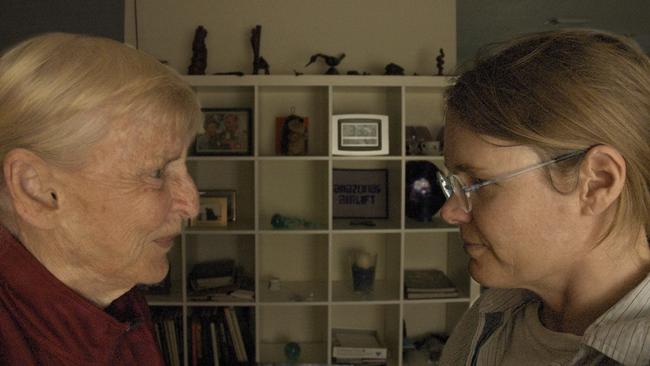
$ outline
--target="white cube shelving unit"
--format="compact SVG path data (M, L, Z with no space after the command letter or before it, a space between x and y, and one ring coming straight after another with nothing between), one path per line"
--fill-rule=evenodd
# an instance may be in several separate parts
M184 365L191 365L191 347L188 343L188 319L196 309L225 306L253 307L255 316L255 361L261 363L285 362L284 345L291 340L301 345L300 363L331 363L332 328L366 328L376 330L389 351L388 365L412 365L402 358L403 322L410 337L432 332L450 332L463 313L479 294L479 287L467 273L467 257L462 249L457 227L448 225L438 218L425 224L405 217L405 163L414 160L428 160L444 170L442 156L408 156L405 152L405 126L425 124L434 135L443 127L442 105L444 89L453 83L453 78L430 76L380 76L316 75L284 76L249 75L245 76L184 76L185 80L195 89L204 108L250 108L253 112L253 153L249 156L189 156L187 165L199 189L232 189L237 191L237 220L223 229L184 228L180 243L170 253L172 288L170 296L149 296L151 306L177 307L183 314ZM351 226L349 220L332 220L332 172L334 168L389 169L389 219L375 221L375 227ZM193 264L203 260L232 258L255 278L256 296L252 302L198 302L188 299L187 276ZM345 113L385 114L389 116L389 155L373 157L341 157L331 155L331 115ZM403 294L404 269L434 267L445 271L460 290L460 297L450 299L406 300ZM309 117L308 155L303 156L280 156L275 153L275 118L290 115L294 108L296 114ZM352 292L348 253L354 248L363 248L378 253L375 290L371 295L362 296ZM273 230L269 220L274 213L301 217L318 224L316 229L292 230ZM273 276L281 279L279 291L268 291L267 282Z

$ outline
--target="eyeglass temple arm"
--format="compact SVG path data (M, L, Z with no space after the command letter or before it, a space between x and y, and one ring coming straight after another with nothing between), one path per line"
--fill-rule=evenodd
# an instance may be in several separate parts
M498 182L503 181L528 172L548 165L562 161L567 160L576 156L586 153L587 150L579 150L575 151L561 155L551 160L540 163L533 166L528 167L503 176L499 176L492 179L487 180L480 183L474 184L464 189L465 192L472 192L484 186Z

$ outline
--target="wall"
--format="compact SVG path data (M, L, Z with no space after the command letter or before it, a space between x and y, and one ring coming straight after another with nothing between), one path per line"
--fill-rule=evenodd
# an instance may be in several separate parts
M645 48L646 52L650 52L650 1L646 0L542 0L457 0L458 21L457 25L458 43L458 59L460 63L471 58L482 45L506 39L518 34L530 32L556 29L562 27L584 27L600 29L631 35ZM547 21L551 18L563 18L577 23L550 25ZM582 19L586 22L576 22Z
M343 73L352 70L383 74L385 65L393 62L405 68L407 74L433 74L437 72L435 59L441 47L446 53L445 70L453 70L456 63L456 27L455 0L411 0L404 2L389 0L329 0L325 1L305 0L199 0L178 1L170 0L137 0L137 12L134 11L134 0L126 0L125 36L128 43L138 43L139 48L163 60L182 73L186 73L192 55L191 46L195 28L202 24L207 30L208 65L207 73L232 71L252 72L252 51L249 39L251 29L257 24L262 25L261 55L270 63L272 74L293 74L294 70L310 74L321 74L327 69L321 60L305 69L305 65L312 54L321 53L336 55L344 51L347 55L338 69ZM137 13L138 34L136 38L134 13Z
M124 2L113 0L70 0L62 1L40 0L1 0L0 5L0 51L28 37L39 33L57 31L92 34L123 41L124 20Z

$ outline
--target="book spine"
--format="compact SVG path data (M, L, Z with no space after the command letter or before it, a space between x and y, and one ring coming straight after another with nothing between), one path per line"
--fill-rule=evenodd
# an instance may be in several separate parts
M211 341L211 345L213 358L213 364L214 366L218 366L220 365L219 360L219 355L217 343L217 336L216 327L214 322L210 322Z
M241 352L241 348L239 344L238 339L235 328L235 325L232 316L230 312L230 308L223 308L224 315L228 326L230 337L231 338L236 357L238 362L243 362L243 358Z
M236 336L243 362L248 362L248 359L244 342L241 331L239 321L236 315L236 310L233 308L228 308L230 316L234 325L235 331Z

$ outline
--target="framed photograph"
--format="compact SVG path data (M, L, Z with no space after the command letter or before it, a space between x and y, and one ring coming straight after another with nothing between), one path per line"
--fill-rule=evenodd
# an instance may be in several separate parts
M197 155L252 155L252 114L251 109L240 108L226 109L207 108L202 110L204 118L203 127L203 131L197 135L195 143L195 151Z
M333 169L333 219L386 219L389 217L388 186L388 169Z
M222 227L227 225L227 197L199 197L200 205L198 217L191 219L190 226Z
M227 200L227 221L232 222L236 221L236 216L237 212L236 207L237 207L236 192L235 190L201 190L198 194L202 197L225 197Z
M277 155L299 156L308 154L308 134L309 118L295 115L291 115L287 117L276 117L275 151Z

